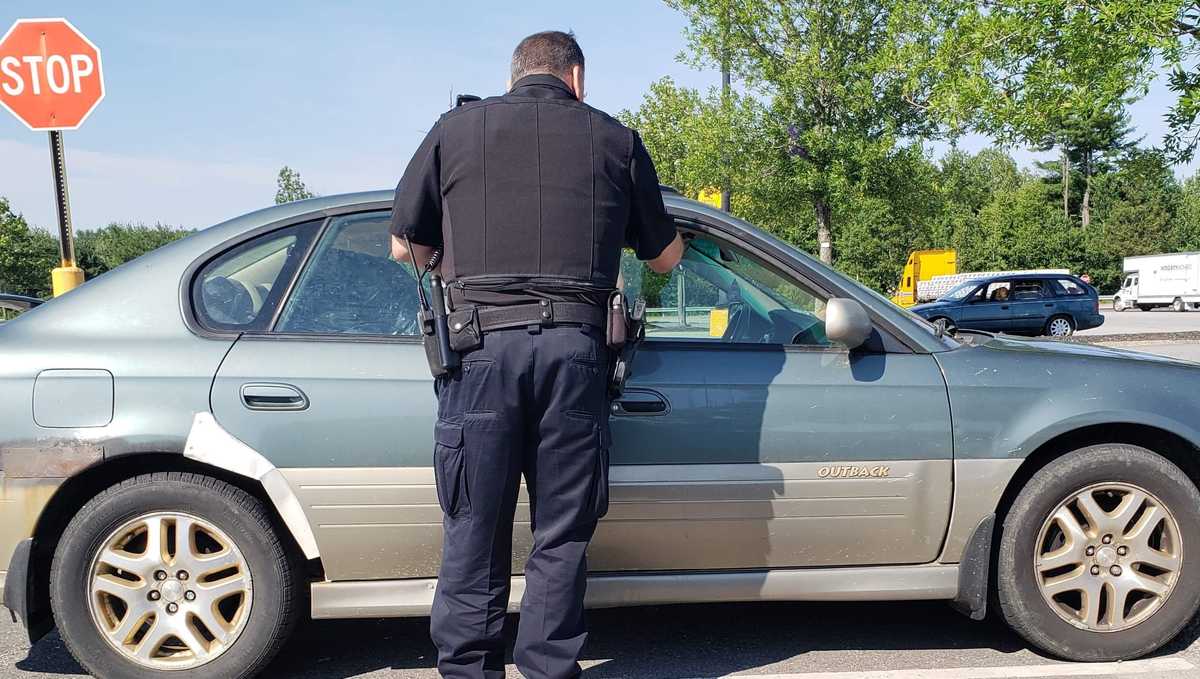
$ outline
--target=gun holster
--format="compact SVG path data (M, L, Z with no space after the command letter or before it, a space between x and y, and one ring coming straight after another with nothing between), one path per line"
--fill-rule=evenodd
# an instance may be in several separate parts
M431 298L429 308L422 309L419 315L424 348L431 373L435 378L457 369L461 364L461 356L452 347L445 297L444 283L440 277L435 275L431 277L430 288Z
M623 293L617 289L609 296L606 337L609 348L615 353L609 383L610 397L615 399L621 395L627 381L632 374L632 367L638 347L644 338L644 317L646 305L644 299L636 299L632 309L628 307Z

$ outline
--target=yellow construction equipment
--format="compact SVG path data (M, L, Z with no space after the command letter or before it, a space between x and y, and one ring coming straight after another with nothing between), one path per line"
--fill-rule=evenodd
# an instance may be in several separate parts
M917 289L919 281L925 281L937 276L957 274L957 260L956 251L952 249L929 249L912 252L909 256L892 300L896 304L903 307L909 307L917 303Z

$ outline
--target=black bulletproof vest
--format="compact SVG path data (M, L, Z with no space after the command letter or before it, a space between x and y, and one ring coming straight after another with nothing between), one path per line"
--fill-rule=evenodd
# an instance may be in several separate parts
M459 298L485 303L509 303L532 297L574 297L614 288L631 207L630 161L633 144L633 133L610 116L576 100L560 80L551 76L531 76L521 79L509 93L464 105L446 114L441 121L440 168L443 200L444 270L447 280L455 281Z

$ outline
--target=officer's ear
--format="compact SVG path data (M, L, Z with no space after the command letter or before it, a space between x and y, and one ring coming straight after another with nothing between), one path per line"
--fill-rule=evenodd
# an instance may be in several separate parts
M577 99L582 102L585 98L584 79L584 71L581 65L576 64L572 66L571 79L571 84Z

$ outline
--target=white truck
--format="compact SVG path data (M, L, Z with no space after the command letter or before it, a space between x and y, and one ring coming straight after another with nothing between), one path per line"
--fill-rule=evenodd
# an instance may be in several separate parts
M1125 277L1120 291L1113 296L1113 310L1120 311L1136 308L1147 311L1153 308L1170 306L1174 311L1183 312L1190 308L1200 310L1200 252L1181 253L1128 257L1124 259Z

